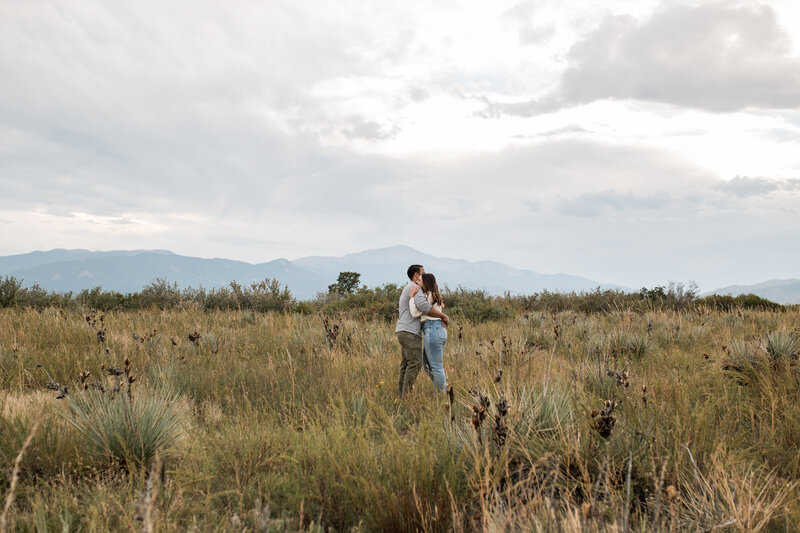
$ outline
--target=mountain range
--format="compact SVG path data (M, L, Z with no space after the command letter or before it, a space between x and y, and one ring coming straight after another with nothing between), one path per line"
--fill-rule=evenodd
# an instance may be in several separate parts
M158 278L177 283L180 287L209 288L225 286L232 280L244 284L272 278L287 286L298 299L309 299L335 282L340 272L353 271L361 274L361 283L371 287L389 282L403 284L407 281L405 272L409 264L419 263L436 274L441 286L482 289L492 294L502 294L507 291L516 294L537 292L546 289L552 291L582 291L615 286L568 274L543 274L528 270L517 269L492 261L472 262L460 259L438 258L402 245L334 257L312 256L292 261L281 259L255 264L232 260L189 257L162 250L96 251L59 249L0 257L0 276L12 276L23 281L24 287L36 284L50 291L78 291L99 286L107 290L137 292Z
M772 301L784 304L800 304L800 279L787 279L781 280L775 279L751 285L734 285L717 289L712 293L724 295L754 294Z
M328 256L311 256L291 261L282 259L256 264L226 259L212 259L184 256L163 250L90 251L57 249L0 257L0 276L11 276L23 281L24 287L36 284L50 291L67 292L100 287L121 292L137 292L159 278L183 287L210 288L225 286L231 281L247 284L272 278L287 286L298 299L310 299L336 281L339 272L352 271L361 273L361 283L373 288L388 282L402 284L407 281L405 271L409 264L417 263L425 265L427 271L435 273L441 286L481 289L491 294L529 294L545 290L563 292L592 290L598 287L627 290L623 287L568 274L544 274L529 270L513 268L499 262L487 261L472 262L461 259L440 258L405 246L395 246L336 257ZM720 294L754 293L774 301L784 303L800 303L800 280L773 280L756 285L724 287L710 292Z

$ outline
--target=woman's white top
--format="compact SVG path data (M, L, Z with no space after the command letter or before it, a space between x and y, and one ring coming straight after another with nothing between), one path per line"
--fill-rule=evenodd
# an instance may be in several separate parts
M421 322L431 321L438 320L442 320L439 318L432 317L419 311L414 302L414 296L410 297L409 308L411 315L415 318L419 317ZM424 293L426 299L432 306L432 307L442 313L443 308L442 306L433 302L433 297L431 293Z

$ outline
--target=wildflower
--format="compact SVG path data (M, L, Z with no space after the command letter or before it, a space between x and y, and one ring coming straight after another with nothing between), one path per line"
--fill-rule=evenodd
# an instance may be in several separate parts
M449 404L449 409L451 417L451 424L455 419L455 415L453 414L454 392L452 385L449 385L447 391L448 398Z
M611 400L605 400L604 407L601 411L593 410L591 415L594 420L594 424L595 428L604 439L608 439L616 422L616 418L613 414L614 410L618 406L618 402Z
M500 399L496 404L497 413L495 416L495 424L493 438L497 446L498 450L504 446L507 436L507 428L504 419L509 409L509 405L503 394Z
M677 490L674 485L669 485L666 489L669 500L671 502L676 499L678 494Z

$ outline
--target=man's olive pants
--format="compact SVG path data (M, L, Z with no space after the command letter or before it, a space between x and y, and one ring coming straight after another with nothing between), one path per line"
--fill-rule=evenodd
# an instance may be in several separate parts
M406 331L401 331L396 333L397 337L402 349L402 357L399 375L399 392L401 395L412 390L416 378L422 367L423 361L423 354L422 337Z

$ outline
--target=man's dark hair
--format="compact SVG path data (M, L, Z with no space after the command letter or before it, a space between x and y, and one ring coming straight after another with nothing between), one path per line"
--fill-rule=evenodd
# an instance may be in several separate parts
M408 267L407 274L409 279L412 280L414 276L415 275L420 272L423 267L424 266L417 264L415 264Z

